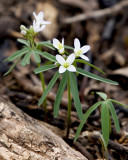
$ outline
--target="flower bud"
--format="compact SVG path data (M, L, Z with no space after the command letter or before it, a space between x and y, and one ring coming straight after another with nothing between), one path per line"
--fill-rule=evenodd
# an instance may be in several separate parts
M27 32L25 30L21 30L21 34L26 35Z
M21 32L21 34L26 35L27 34L27 30L29 30L23 25L20 26Z

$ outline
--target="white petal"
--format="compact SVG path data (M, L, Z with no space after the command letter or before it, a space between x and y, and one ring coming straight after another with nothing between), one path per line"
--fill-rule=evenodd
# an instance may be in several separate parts
M33 22L33 27L37 26L35 25L36 23L34 19Z
M36 27L36 22L37 21L33 20L33 26L34 32L38 32L37 25Z
M44 29L46 26L47 25L42 25L40 28L41 31L44 30Z
M74 53L70 55L69 55L66 61L67 62L70 64L72 64L74 62L75 58L75 54Z
M51 24L51 22L46 21L42 21L44 22L41 22L41 24Z
M44 17L44 13L42 11L38 13L38 17L39 19L43 19Z
M62 44L64 47L64 38L62 38Z
M53 41L53 46L58 49L60 49L58 47L58 43L60 43L58 39L54 38Z
M80 48L80 42L78 38L75 38L74 42L74 46L78 51Z
M81 58L87 61L90 61L88 57L84 55L80 55Z
M63 48L59 50L59 53L62 54L64 53L64 48Z
M59 73L64 73L66 70L67 69L62 66L60 66L59 69Z
M56 60L57 60L59 64L64 65L62 64L66 61L65 60L62 56L58 55L56 55Z
M86 46L81 47L82 52L85 53L90 50L90 46L88 45L84 45Z
M72 65L71 65L66 69L71 72L76 72L76 68Z
M33 22L33 26L34 32L37 32L35 33L42 31L43 28L40 27L38 23L36 23L35 19Z
M33 14L35 18L36 20L37 18L37 16L34 11Z

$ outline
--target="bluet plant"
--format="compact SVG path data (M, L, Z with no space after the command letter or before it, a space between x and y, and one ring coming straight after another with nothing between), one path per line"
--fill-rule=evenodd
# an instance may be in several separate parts
M7 60L11 62L11 61L15 60L15 62L6 74L8 74L15 66L19 61L22 66L24 66L29 65L31 56L33 55L36 63L37 63L37 67L34 72L36 73L34 74L39 74L42 84L43 94L39 101L38 105L40 106L43 102L45 113L47 113L47 107L46 98L48 94L56 82L59 77L62 77L58 88L54 105L53 114L54 112L54 117L58 117L59 109L63 93L67 85L68 93L68 105L67 128L67 133L66 137L68 137L71 119L71 105L72 107L71 98L71 94L72 94L76 109L78 116L81 121L82 124L79 126L83 126L83 122L85 122L85 120L95 108L102 104L103 108L101 112L103 116L107 116L106 117L107 120L108 116L104 115L104 109L109 115L108 109L106 109L107 104L111 105L111 101L105 100L105 102L99 102L90 108L90 110L88 111L83 115L81 103L79 98L79 94L78 89L76 77L80 74L87 77L107 83L115 85L118 85L118 83L114 81L104 78L103 78L92 73L84 70L83 69L78 67L78 63L80 63L88 65L92 67L102 73L104 73L102 70L90 63L89 62L89 58L83 54L87 53L90 49L90 45L85 45L81 47L79 39L77 38L74 39L74 48L70 46L64 45L64 38L62 38L62 42L61 43L58 39L54 38L52 42L51 41L37 42L35 40L36 35L41 31L45 29L46 25L50 24L50 22L44 21L44 13L40 12L37 16L34 12L33 14L35 19L33 21L33 25L32 25L28 28L24 27L26 26L21 25L21 34L23 35L24 39L18 39L19 42L23 44L23 49L17 51L6 59ZM47 88L45 88L45 83L44 79L43 72L54 68L58 68L58 69L47 86ZM41 46L45 46L53 50L57 50L58 54L55 56L47 52L43 51L42 52ZM40 65L41 63L41 57L46 58L44 59L48 60L48 64L46 65ZM105 137L106 143L108 140L108 132L106 133L103 132L103 136ZM103 120L103 125L108 125ZM78 135L79 132L81 128L77 131L77 135ZM70 50L70 52L69 53L66 49ZM77 139L77 136L76 137L75 139Z

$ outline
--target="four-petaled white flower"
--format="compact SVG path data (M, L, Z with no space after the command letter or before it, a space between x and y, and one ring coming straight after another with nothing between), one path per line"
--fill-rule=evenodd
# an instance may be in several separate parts
M33 29L35 33L37 33L43 30L46 26L47 25L42 25L37 22L34 20L33 21Z
M90 50L90 46L89 45L85 45L82 47L81 48L79 39L75 38L74 43L74 48L75 46L74 50L74 53L76 57L80 57L85 60L88 61L89 61L89 58L87 56L83 55L85 53Z
M57 49L60 54L63 54L64 52L64 38L62 38L62 43L60 43L60 41L58 39L54 38L53 41L53 46Z
M43 12L39 12L37 16L35 12L33 12L33 14L37 23L38 25L38 23L42 25L50 24L52 22L44 21L44 13Z
M71 72L76 72L76 69L73 64L72 66L72 62L73 63L75 59L75 55L73 54L72 54L71 55L70 54L66 60L60 55L56 55L56 59L61 66L59 68L59 73L63 73L67 70Z
M43 17L44 19L44 13L43 12L39 12L37 16L35 13L35 11L33 14L35 18L35 20L33 20L33 28L34 32L37 32L35 33L42 31L46 26L46 24L50 24L50 22L46 21L44 21Z

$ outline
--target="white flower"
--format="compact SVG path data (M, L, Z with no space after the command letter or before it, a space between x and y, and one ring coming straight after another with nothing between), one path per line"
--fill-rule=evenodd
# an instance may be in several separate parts
M43 12L39 12L37 16L34 11L33 14L35 18L37 24L43 25L50 24L52 22L44 21L44 13Z
M58 48L58 52L61 54L65 53L64 52L64 38L62 38L62 43L60 43L60 41L58 39L54 38L53 41L53 45L57 50Z
M59 68L59 73L63 73L67 70L71 72L76 72L76 68L72 65L70 65L74 62L75 58L75 56L76 55L73 54L69 55L69 56L66 60L60 55L56 55L56 60L57 60L60 65L61 63L61 66Z
M35 33L37 33L43 30L46 26L47 25L42 25L38 23L34 20L33 21L33 29Z
M44 13L43 12L39 12L37 16L34 11L33 14L35 18L35 20L33 20L33 29L35 33L42 31L46 26L46 24L50 24L50 22L46 21L44 21L43 17L44 19Z
M80 57L85 60L88 61L89 61L89 58L87 56L83 55L85 53L90 50L90 46L89 45L85 45L82 47L81 48L79 39L75 38L74 43L74 48L75 46L74 50L74 53L76 57Z

